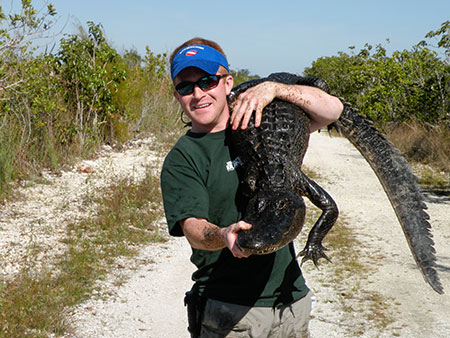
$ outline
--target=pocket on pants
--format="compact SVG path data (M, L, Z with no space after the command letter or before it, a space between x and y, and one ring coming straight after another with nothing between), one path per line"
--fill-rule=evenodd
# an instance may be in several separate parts
M232 331L245 332L251 327L241 320L246 314L251 307L227 303L209 299L206 303L202 325L205 329L224 334Z

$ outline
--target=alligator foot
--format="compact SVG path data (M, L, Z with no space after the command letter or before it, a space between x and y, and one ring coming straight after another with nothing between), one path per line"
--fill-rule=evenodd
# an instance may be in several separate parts
M305 261L312 260L317 269L318 267L318 262L320 258L323 258L331 262L331 259L326 255L324 251L329 250L321 245L322 244L316 245L309 245L307 244L303 250L296 256L299 257L303 256L301 263L302 266Z

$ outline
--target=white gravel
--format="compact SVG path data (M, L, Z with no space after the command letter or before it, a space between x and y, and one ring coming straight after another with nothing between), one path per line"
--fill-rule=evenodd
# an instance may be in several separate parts
M10 277L17 273L26 264L38 269L43 262L50 263L51 259L65 250L65 246L61 241L65 236L66 224L86 217L97 209L94 201L96 196L113 183L127 177L136 181L144 178L147 170L159 170L161 156L150 147L155 141L151 138L147 139L131 141L122 151L114 151L110 146L104 146L97 155L95 160L86 160L79 163L70 170L64 171L57 175L44 171L40 181L30 182L22 182L22 188L17 189L17 194L22 196L17 200L0 207L0 277ZM37 253L37 259L29 260L31 251Z
M324 265L319 271L306 263L304 270L308 284L316 294L317 301L311 324L312 337L450 337L450 298L448 294L438 295L424 281L415 264L394 213L377 179L368 165L351 144L344 138L330 138L323 134L314 133L304 165L319 173L321 178L317 180L337 201L342 215L353 229L361 243L362 259L372 266L375 272L370 275L367 280L350 279L334 285L327 282L327 277L339 262L339 257L334 257L332 251L333 264ZM152 246L143 250L142 255L153 255L155 262L152 266L143 266L130 275L130 281L117 290L117 296L107 300L92 300L79 307L74 317L77 328L76 337L187 337L185 308L182 303L184 292L191 287L190 276L194 268L189 262L190 249L185 239L170 239L168 244ZM443 200L439 203L428 203L436 243L440 276L445 289L450 293L450 247L449 243L450 223L449 200ZM366 319L370 301L364 298L372 289L380 293L395 321L384 328ZM354 312L344 311L338 300L345 293L349 299L346 304L354 307Z
M339 257L333 257L333 264L328 265L319 271L305 271L307 281L316 293L319 304L313 313L317 319L311 322L312 337L428 337L450 337L450 198L435 198L433 203L427 203L437 253L439 274L446 294L440 296L428 286L416 266L400 226L381 185L369 166L356 149L344 138L330 138L324 134L313 134L311 144L305 159L306 165L320 174L322 178L317 180L335 199L340 209L340 214L348 223L361 243L362 257L375 271L360 285L343 281L344 286L334 285L324 288L320 281L325 270L339 264ZM384 329L376 329L371 322L363 319L361 314L368 309L361 290L376 291L386 299L396 321ZM355 310L353 313L343 313L335 302L328 301L335 298L336 289L346 294Z
M333 264L323 264L319 271L307 263L303 268L307 282L316 294L317 301L311 324L312 337L450 337L450 222L450 200L443 198L428 203L436 246L440 276L446 295L438 295L424 281L415 264L397 219L375 175L352 145L345 139L314 133L304 164L321 176L315 180L331 194L340 208L341 215L353 230L360 244L361 257L374 271L365 279L360 280L357 275L335 283L329 283L334 268L339 266L341 259L329 251ZM104 291L69 312L68 320L73 323L74 332L66 337L88 338L93 337L188 337L183 295L191 286L190 276L194 269L189 259L191 249L184 238L172 238L166 243L146 246L134 260L120 260L120 265L126 267L113 272L108 280L101 283ZM106 149L97 160L82 162L79 171L78 166L58 177L46 175L47 184L35 184L21 190L26 199L0 207L0 274L13 275L25 260L31 245L41 249L47 259L64 249L59 242L66 222L81 217L91 211L93 196L99 187L108 185L120 175L139 177L148 165L154 165L156 173L161 164L161 157L147 148L151 140L143 140L131 145L121 153ZM382 295L382 302L388 303L385 311L392 314L395 322L382 329L375 321L366 319L372 303L366 296L373 290ZM353 311L343 310L340 300L344 297ZM81 172L91 167L92 173ZM305 244L302 239L299 248Z

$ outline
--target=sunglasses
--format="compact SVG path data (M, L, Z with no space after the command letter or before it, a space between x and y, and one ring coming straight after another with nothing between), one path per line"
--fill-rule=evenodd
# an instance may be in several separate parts
M187 95L192 94L196 85L202 90L205 91L210 90L218 86L220 79L228 75L209 75L202 78L195 82L187 81L182 82L176 85L175 89L179 94L183 96Z

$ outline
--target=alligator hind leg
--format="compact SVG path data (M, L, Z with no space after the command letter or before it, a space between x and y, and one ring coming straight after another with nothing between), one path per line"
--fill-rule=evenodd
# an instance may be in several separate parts
M330 260L325 253L326 248L323 247L322 242L323 239L332 227L336 221L338 216L338 209L336 204L330 195L325 190L312 180L302 173L302 177L301 179L303 187L302 191L304 196L308 197L310 201L323 212L312 228L308 236L308 239L304 249L297 256L303 256L301 264L308 260L312 260L317 268L319 258L324 258L330 261Z

